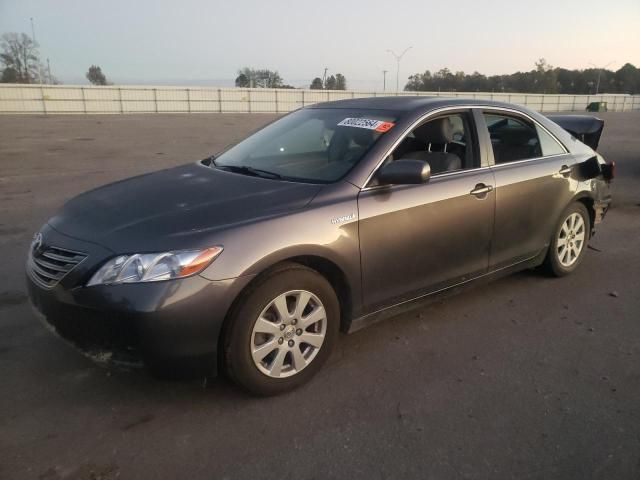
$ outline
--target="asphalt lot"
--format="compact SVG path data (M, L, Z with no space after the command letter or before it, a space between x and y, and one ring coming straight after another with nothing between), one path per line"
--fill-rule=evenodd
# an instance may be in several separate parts
M640 469L640 112L601 114L606 122L600 152L618 163L614 206L601 226L583 265L572 277L553 279L528 271L471 290L349 336L343 336L327 367L308 385L285 396L267 399L250 398L225 381L157 381L142 371L109 371L96 366L45 330L30 311L23 284L23 260L32 235L65 200L89 188L140 173L202 158L274 117L269 115L0 116L0 244L4 269L0 281L0 479L299 478L639 479Z

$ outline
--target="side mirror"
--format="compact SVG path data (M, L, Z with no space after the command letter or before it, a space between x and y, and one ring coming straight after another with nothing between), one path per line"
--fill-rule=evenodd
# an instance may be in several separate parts
M378 181L382 184L419 184L426 183L430 177L430 165L426 162L420 160L410 159L401 159L391 162L382 167L378 175Z

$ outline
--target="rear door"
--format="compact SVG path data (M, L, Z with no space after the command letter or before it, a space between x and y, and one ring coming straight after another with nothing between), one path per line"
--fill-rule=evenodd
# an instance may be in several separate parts
M452 122L458 129L464 124L464 131L456 131L453 142L446 147L450 150L456 149L463 158L463 169L451 172L434 174L427 183L419 185L400 185L370 186L362 190L358 200L360 241L364 307L370 311L424 294L484 273L488 269L489 250L493 226L495 194L493 190L494 180L491 169L481 163L475 128L471 112L467 110L452 115ZM411 133L404 139L411 140ZM402 141L395 151L402 148Z
M496 205L494 235L490 256L490 269L494 270L526 260L535 256L548 246L553 229L560 214L571 199L572 181L569 168L574 162L573 158L555 137L531 118L518 112L501 109L483 109L484 126L481 134L491 146L488 150L495 179L495 197Z

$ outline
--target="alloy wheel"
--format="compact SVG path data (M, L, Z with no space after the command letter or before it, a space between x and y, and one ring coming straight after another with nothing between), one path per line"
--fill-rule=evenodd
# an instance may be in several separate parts
M585 222L581 214L573 212L569 215L563 223L560 229L556 243L556 252L558 260L563 267L570 267L576 262L580 255L585 244L586 233Z
M327 321L325 308L317 296L307 290L293 290L281 294L268 303L254 323L251 338L251 353L254 364L261 373L273 378L282 378L289 377L298 373L311 363L318 353L323 344L327 328Z

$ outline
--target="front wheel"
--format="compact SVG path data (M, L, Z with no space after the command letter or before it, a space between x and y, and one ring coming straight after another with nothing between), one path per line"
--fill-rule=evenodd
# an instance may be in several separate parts
M230 323L225 338L225 360L227 372L236 383L257 395L275 395L292 389L308 381L322 366L331 352L339 331L340 311L336 294L328 281L317 272L299 264L286 264L264 275L243 296L229 319Z
M561 216L560 222L551 240L545 263L546 269L552 274L559 277L573 272L581 262L584 256L589 239L590 225L590 217L586 208L582 203L576 202L568 207Z

